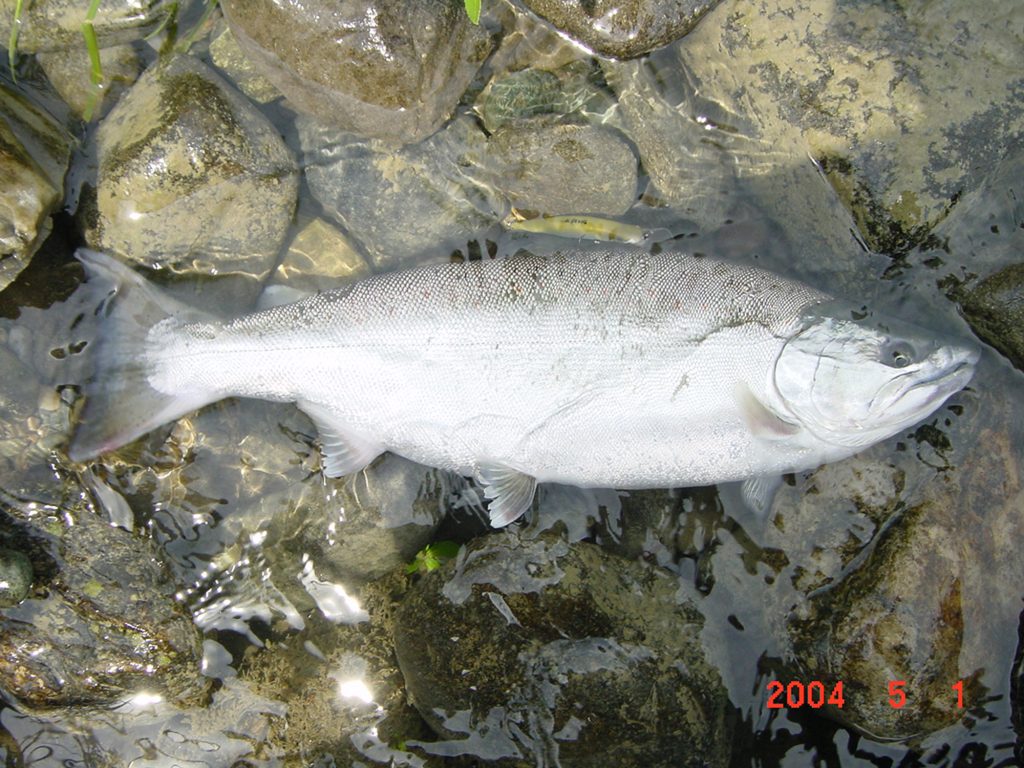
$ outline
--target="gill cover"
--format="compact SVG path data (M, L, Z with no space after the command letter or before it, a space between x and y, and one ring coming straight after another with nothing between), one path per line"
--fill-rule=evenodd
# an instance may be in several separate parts
M956 344L946 344L922 329L892 321L858 321L819 315L810 317L802 329L785 343L774 368L774 386L786 409L819 439L840 446L865 447L924 419L970 380L978 355L975 350Z

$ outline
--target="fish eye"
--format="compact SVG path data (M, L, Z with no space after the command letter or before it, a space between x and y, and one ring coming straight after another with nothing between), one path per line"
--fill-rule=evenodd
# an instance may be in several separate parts
M911 364L915 358L915 352L912 346L908 343L904 341L891 341L882 348L881 361L884 365L895 368L904 368Z

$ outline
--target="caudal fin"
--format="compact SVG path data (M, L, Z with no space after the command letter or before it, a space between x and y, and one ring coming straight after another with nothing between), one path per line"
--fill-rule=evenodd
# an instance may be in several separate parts
M166 295L129 268L107 255L80 248L75 255L85 268L87 277L86 289L96 296L95 301L90 300L99 321L98 337L91 355L91 374L85 386L86 402L67 454L74 461L83 461L129 442L159 426L207 404L213 398L197 393L167 393L156 390L150 383L150 374L159 351L147 342L149 331L157 323L173 316L180 323L216 320Z

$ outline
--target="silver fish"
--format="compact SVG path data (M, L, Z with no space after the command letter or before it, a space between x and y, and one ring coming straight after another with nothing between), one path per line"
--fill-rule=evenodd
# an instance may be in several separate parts
M679 253L654 253L619 245L466 263L429 266L370 277L349 286L232 320L219 319L173 300L108 255L79 251L90 282L111 286L84 412L68 454L84 461L222 397L237 396L296 402L320 429L325 474L339 477L359 470L387 449L421 463L475 477L484 485L493 526L506 525L531 506L537 481L622 489L700 485L741 480L749 503L764 508L773 489L769 478L847 457L924 419L970 380L978 352L897 322L857 321L848 308L820 291L760 269Z

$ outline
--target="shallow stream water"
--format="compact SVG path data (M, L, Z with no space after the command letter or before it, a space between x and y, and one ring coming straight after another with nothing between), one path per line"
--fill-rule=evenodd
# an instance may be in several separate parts
M70 209L56 216L53 235L14 284L0 293L0 351L6 356L0 504L51 530L91 513L152 542L184 607L202 633L202 675L214 682L203 705L181 705L146 690L112 704L31 711L10 700L0 705L0 753L8 766L561 765L559 756L509 708L474 721L466 712L446 713L445 728L465 738L438 737L410 705L392 646L393 615L418 580L438 577L414 566L429 542L447 540L491 551L480 492L472 483L391 456L343 482L322 478L314 425L294 406L233 399L211 405L85 468L62 454L96 329L73 250L84 241ZM1024 631L1020 627L1024 498L1018 473L1024 449L1024 376L1002 354L974 339L984 349L974 380L925 423L834 467L787 477L766 520L750 514L734 489L680 489L653 494L543 486L529 520L516 529L526 548L548 541L589 542L674 580L678 603L693 602L704 619L696 634L728 697L728 766L1012 766L1020 760ZM635 61L597 64L576 48L596 97L567 101L582 123L623 131L642 161L632 206L610 218L659 234L647 243L755 264L854 300L866 314L894 315L949 337L973 337L948 288L1018 261L1024 251L1024 149L1010 136L988 157L994 129L981 122L945 148L971 158L945 213L884 243L877 232L898 218L857 202L802 141L820 127L789 125L710 87L739 53L719 50L697 83L690 67L710 43L698 39ZM283 292L325 289L346 278L414 264L504 256L519 248L556 249L565 239L504 230L499 223L512 207L482 154L477 82L438 141L418 155L387 152L363 140L311 127L280 99L260 106L294 152L305 175L288 241L313 221L327 222L351 244L334 271L312 272ZM883 710L904 691L910 704L939 690L967 699L951 725L897 738L877 737L824 717L810 705L770 707L774 680L833 691L836 671L813 666L816 651L846 619L832 608L868 594L878 603L863 624L867 635L887 620L906 624L884 636L905 636L912 670L929 670L920 649L933 647L946 672L924 674L933 688L893 690L904 657L869 656L847 687L868 686ZM393 182L414 167L441 181L421 194L453 212L449 238L408 246L404 219L376 221L354 236L361 208L338 212L313 194L319 171L339 161L354 166L386 154ZM213 277L201 268L151 270L179 299L228 314L277 300L260 273ZM945 579L956 587L938 619L913 603L913 593ZM866 178L891 172L869 148L892 140L872 127L857 137ZM96 180L88 129L69 178L88 187ZM839 3L870 26L894 3ZM502 574L505 596L537 587L533 572ZM993 3L992 26L1005 15L1018 44L1024 41L1022 14ZM692 183L667 195L657 182L682 168ZM1017 122L1022 112L1020 80L1000 109ZM365 163L367 197L382 189L375 160ZM465 550L444 572L450 593L466 560ZM496 591L486 595L510 624L516 614ZM877 110L939 108L897 103L886 93ZM209 42L200 35L190 54L209 61ZM701 22L742 26L722 11ZM589 660L567 654L563 677ZM915 10L932 24L944 3ZM793 616L807 621L809 637L791 629ZM941 638L932 646L916 639L934 630ZM957 60L937 60L934 69L956 68ZM593 756L564 764L604 765ZM659 145L668 168L654 168Z

